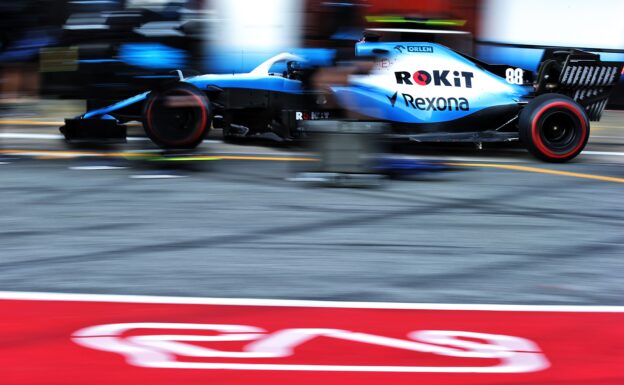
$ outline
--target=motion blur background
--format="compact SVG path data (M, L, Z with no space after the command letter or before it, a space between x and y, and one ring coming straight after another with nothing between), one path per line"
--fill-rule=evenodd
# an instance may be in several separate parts
M177 75L170 71L218 73L245 72L276 53L289 51L330 63L334 51L351 50L365 29L389 41L435 41L491 63L506 63L536 70L545 47L581 48L600 54L603 61L624 61L623 0L374 0L351 2L272 0L5 0L0 1L0 165L2 173L0 289L99 293L434 302L622 304L622 196L624 141L623 114L624 84L617 86L602 121L593 125L589 144L581 156L567 164L547 165L530 157L524 149L492 146L479 152L472 143L462 148L411 148L401 156L452 163L461 169L419 177L414 181L389 183L381 190L307 189L290 181L294 164L310 154L288 145L224 142L217 129L189 158L165 163L144 161L145 153L161 155L138 124L130 125L128 142L120 146L89 149L70 147L57 130L64 120L99 105L132 96Z
M5 102L27 97L41 97L87 99L98 93L112 99L129 96L170 75L172 68L208 73L239 72L249 70L271 55L287 50L300 52L305 48L308 56L324 56L328 37L358 40L361 30L347 30L340 25L354 25L344 17L362 20L362 26L382 34L385 40L437 41L488 62L503 62L533 70L537 69L544 47L576 47L600 53L604 61L624 61L624 24L620 22L624 11L624 3L617 0L586 1L582 0L554 0L546 2L535 0L397 0L392 2L373 0L352 3L363 7L349 6L315 0L105 0L22 0L1 2L0 64L2 75L0 96ZM612 106L624 106L624 87L621 83L610 100Z
M353 57L353 44L364 36L390 41L432 41L493 64L504 63L536 71L546 47L578 48L599 54L602 60L624 62L624 0L254 0L0 0L0 333L0 385L61 384L207 384L512 384L623 385L621 348L624 295L624 206L624 81L615 87L601 122L592 122L588 145L571 162L554 164L537 160L517 143L461 143L410 143L389 155L378 151L377 142L346 127L342 142L359 144L352 138L365 138L350 156L358 161L393 155L389 163L400 172L364 188L333 188L302 182L318 165L346 147L333 146L336 120L317 121L331 127L316 153L300 143L253 137L229 139L218 124L194 150L162 150L152 143L142 125L129 120L123 143L68 143L58 131L64 120L179 79L179 74L247 72L274 54L287 51L332 67L335 57ZM98 329L97 335L73 334L94 325L151 325L187 325L174 334L196 333L215 326L255 325L253 333L212 335L195 340L168 334L161 341L127 331L125 341L144 339L145 346L113 343L131 353L157 342L196 341L190 364L230 358L237 361L312 363L371 365L372 361L363 345L312 345L313 361L307 362L305 347L289 346L294 358L235 351L259 335L256 326L271 331L338 328L398 338L401 346L422 345L410 330L485 332L526 338L531 345L513 345L513 355L526 365L542 350L553 367L537 365L534 374L510 371L506 367L482 366L483 372L469 373L457 365L491 365L493 358L511 364L512 351L475 342L488 338L459 333L455 344L462 349L445 358L434 351L454 345L444 339L433 340L426 362L406 350L377 350L385 365L422 365L433 373L403 373L403 383L385 371L355 373L360 382L349 381L351 372L268 372L264 378L257 370L189 370L168 366L137 367L139 360L124 361L121 355L87 349L83 337L115 341L109 329ZM421 303L400 311L389 306L353 313L320 305L319 309L256 307L257 299L348 301ZM93 294L233 298L254 306L202 306L157 302L118 304L92 303ZM87 293L86 302L50 302L51 293ZM176 364L160 344L147 354L163 364ZM266 108L264 104L243 117L254 124ZM490 305L466 310L465 304L508 304L495 312ZM423 166L407 176L400 173L403 164ZM581 305L578 315L553 305ZM220 350L207 354L198 347L216 343ZM470 346L484 347L471 357ZM389 100L393 108L399 90ZM342 167L344 157L333 161Z

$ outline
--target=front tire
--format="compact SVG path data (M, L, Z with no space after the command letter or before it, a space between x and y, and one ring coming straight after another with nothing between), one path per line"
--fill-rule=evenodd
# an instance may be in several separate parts
M520 139L531 153L539 159L549 162L566 162L577 156L585 147L589 138L590 128L589 120L583 107L567 96L556 94L543 94L532 100L520 113L518 126Z
M188 149L197 147L203 140L211 125L209 100L203 92L190 84L178 83L160 92L153 91L144 105L143 116L143 125L146 133L151 140L161 148L170 149Z

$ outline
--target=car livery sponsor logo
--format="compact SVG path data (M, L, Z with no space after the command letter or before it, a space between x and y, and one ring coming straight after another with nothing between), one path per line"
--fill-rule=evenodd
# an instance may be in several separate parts
M434 51L433 47L432 46L422 45L410 45L406 46L402 45L397 45L393 48L399 53L409 52L412 53L433 53Z
M458 87L472 88L472 80L474 77L474 73L466 71L436 70L431 71L419 70L418 71L411 73L407 71L395 71L396 83L402 85L413 85L426 86L432 84L435 86Z
M399 92L395 92L392 96L387 96L390 102L392 107L394 107L397 99L398 93Z
M375 372L496 373L527 373L540 371L550 367L549 362L535 343L527 339L514 336L466 331L444 330L412 330L407 333L407 339L334 328L288 328L271 331L252 325L142 322L94 325L77 331L71 336L74 342L87 348L116 353L125 356L127 363L138 367L181 369L235 369L250 370ZM415 354L413 364L418 364L418 354L422 353L468 360L464 366L374 365L365 362L351 362L347 365L333 363L331 354L327 356L327 363L319 364L316 356L311 363L304 361L293 364L291 357L300 355L304 357L308 343L332 345L331 341L353 344L361 351L380 348L400 350ZM225 342L242 343L241 348L224 350L219 348ZM259 360L273 359L271 364Z
M375 69L380 70L389 70L394 64L395 60L389 58L383 57L385 58L379 58L375 63Z
M427 111L469 111L470 109L469 101L463 97L419 97L415 97L409 94L401 93L406 108L407 107L418 110ZM389 97L393 108L397 98L397 93L393 95L394 101Z
M329 119L331 113L327 112L304 112L298 111L296 112L295 113L295 120L299 121L306 120L322 120Z

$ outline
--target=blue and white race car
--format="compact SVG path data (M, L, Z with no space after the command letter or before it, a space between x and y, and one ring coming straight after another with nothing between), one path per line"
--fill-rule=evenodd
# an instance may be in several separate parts
M363 41L356 44L356 55L375 58L375 69L366 75L351 75L348 84L335 85L324 91L313 91L309 85L313 68L301 57L287 53L280 54L263 63L249 73L184 77L181 71L177 80L109 106L92 110L67 121L61 130L68 141L125 139L127 121L142 121L146 134L162 148L192 148L199 145L211 127L223 128L224 136L241 136L270 131L286 139L304 136L302 120L338 118L340 109L363 120L388 122L392 128L391 136L421 142L474 142L521 141L533 155L545 161L562 162L572 159L583 150L589 137L591 121L599 120L608 100L611 89L620 79L622 63L601 62L598 55L576 50L562 51L547 50L537 73L511 66L487 64L438 44L420 43Z

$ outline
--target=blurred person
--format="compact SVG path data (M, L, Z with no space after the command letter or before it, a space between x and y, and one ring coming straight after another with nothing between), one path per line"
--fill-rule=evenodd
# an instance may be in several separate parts
M364 10L369 6L366 0L353 0L346 2L331 2L315 0L310 0L306 5L303 35L304 48L328 48L334 51L333 65L320 67L311 76L308 86L316 90L325 91L332 85L348 85L350 75L361 75L368 74L374 67L374 59L355 56L355 49L354 44L362 37L365 26ZM351 113L347 111L343 111L346 117L350 117ZM333 108L340 108L334 104ZM327 103L334 103L332 100Z
M304 179L311 178L329 186L337 186L378 187L381 177L375 167L374 154L384 152L380 145L379 136L386 127L382 124L370 125L371 117L366 117L363 122L359 122L357 113L342 107L349 97L343 95L340 103L332 97L325 98L325 107L337 111L336 119L305 122L305 129L315 140L311 142L321 161L310 172L299 174ZM365 27L364 11L367 6L366 2L359 0L352 0L347 2L310 1L307 5L304 32L304 48L327 48L333 50L334 56L331 65L319 66L310 76L309 83L303 85L326 96L333 95L332 86L349 86L351 75L367 75L374 69L375 61L372 57L355 56L355 43L363 37Z
M65 2L57 0L23 0L19 1L4 1L0 3L0 11L2 23L0 23L0 64L2 76L0 84L0 99L6 103L17 102L24 98L32 98L38 96L38 66L39 50L54 43L60 31L65 9Z
M326 89L332 84L346 85L348 81L348 76L352 74L365 74L372 70L374 63L368 58L356 57L354 43L360 39L364 30L364 9L368 6L364 0L354 0L347 2L332 2L312 0L307 3L305 14L304 31L304 48L328 48L334 51L333 65L319 69L312 79L312 86L318 89Z

